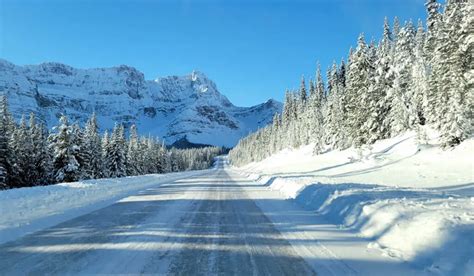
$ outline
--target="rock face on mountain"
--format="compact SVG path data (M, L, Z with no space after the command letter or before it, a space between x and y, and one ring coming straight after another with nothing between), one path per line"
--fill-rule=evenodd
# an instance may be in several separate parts
M17 119L34 111L50 128L56 124L60 115L65 114L73 121L83 124L94 111L97 115L102 129L111 129L116 122L123 123L126 127L136 123L141 134L158 135L169 145L185 136L189 142L225 146L232 146L243 136L271 122L274 112L281 112L282 104L274 100L252 107L236 107L223 95L219 93L216 85L199 71L183 77L174 76L159 78L155 80L145 80L144 75L133 67L123 65L110 68L78 69L59 63L45 63L38 65L17 66L0 58L0 93L7 95L11 111Z

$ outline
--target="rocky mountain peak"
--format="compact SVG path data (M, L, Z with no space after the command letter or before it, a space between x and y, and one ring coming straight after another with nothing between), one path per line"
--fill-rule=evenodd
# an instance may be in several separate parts
M225 96L220 93L215 83L202 72L194 71L190 75L161 77L151 81L145 80L143 73L131 66L123 65L109 68L78 69L61 63L49 62L37 65L18 66L0 58L0 93L6 94L9 99L11 110L18 120L23 114L33 112L50 127L54 126L62 113L68 115L72 121L84 123L94 111L97 115L102 129L111 129L117 121L127 126L136 124L140 132L159 136L169 144L186 136L190 143L232 146L244 135L271 122L273 114L281 111L282 105L274 100L252 107L247 108L234 106Z

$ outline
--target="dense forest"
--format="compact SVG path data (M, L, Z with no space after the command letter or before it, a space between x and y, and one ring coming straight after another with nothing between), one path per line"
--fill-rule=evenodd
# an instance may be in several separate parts
M145 174L173 172L209 168L213 162L213 158L222 153L222 148L212 147L189 149L169 149L155 137L138 137L137 129L133 124L129 130L128 140L125 136L125 130L123 125L117 124L111 133L100 134L96 116L92 115L83 128L76 123L71 124L66 116L61 116L58 126L54 127L52 132L48 131L45 126L37 121L34 114L30 114L28 122L24 116L17 124L9 112L6 96L0 96L0 189L24 187L99 178L132 176Z
M327 71L326 84L318 65L315 81L309 81L309 89L303 77L299 90L286 93L283 113L274 115L273 124L261 129L241 140L229 154L232 164L240 165L261 160L285 148L296 148L302 145L314 143L314 154L319 154L326 150L354 147L358 149L369 148L375 141L395 136L410 130L416 131L418 143L426 143L425 125L439 132L441 145L445 148L454 147L472 134L473 127L474 47L474 5L465 0L448 0L444 7L435 0L428 0L426 4L427 12L426 27L421 20L416 26L410 21L401 25L396 17L391 25L385 20L381 40L367 43L363 34L359 36L356 49L350 49L347 62L335 63Z

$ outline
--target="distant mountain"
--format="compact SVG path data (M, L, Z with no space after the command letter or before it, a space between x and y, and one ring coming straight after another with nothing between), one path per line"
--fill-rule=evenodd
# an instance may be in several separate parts
M188 141L187 137L184 137L180 139L175 141L173 144L169 145L170 148L184 149L193 148L203 148L208 147L213 145L203 144L193 143L189 141Z
M38 65L17 66L0 58L0 92L7 95L11 110L16 118L33 112L50 127L57 125L59 115L66 114L72 120L83 124L94 111L97 115L102 128L111 129L117 121L128 127L135 122L141 134L148 134L160 136L168 145L185 137L188 142L198 144L206 144L232 147L242 137L271 122L274 112L281 112L282 104L274 99L253 107L236 107L223 95L219 93L215 84L202 73L196 72L186 76L171 76L145 81L143 73L134 68L125 65L109 68L78 69L59 63L45 63Z

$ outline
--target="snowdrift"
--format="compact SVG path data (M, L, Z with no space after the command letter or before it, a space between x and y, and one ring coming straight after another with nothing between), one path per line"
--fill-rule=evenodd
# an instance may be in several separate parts
M380 141L362 153L350 149L343 151L332 151L316 156L312 156L312 144L296 150L285 150L258 163L252 163L238 169L250 178L281 192L287 198L292 199L305 208L324 218L329 222L354 231L359 236L367 239L367 250L373 250L388 257L405 261L422 272L439 274L474 275L474 189L473 165L474 147L474 139L469 139L454 149L445 151L435 146L417 146L413 132L395 138Z

